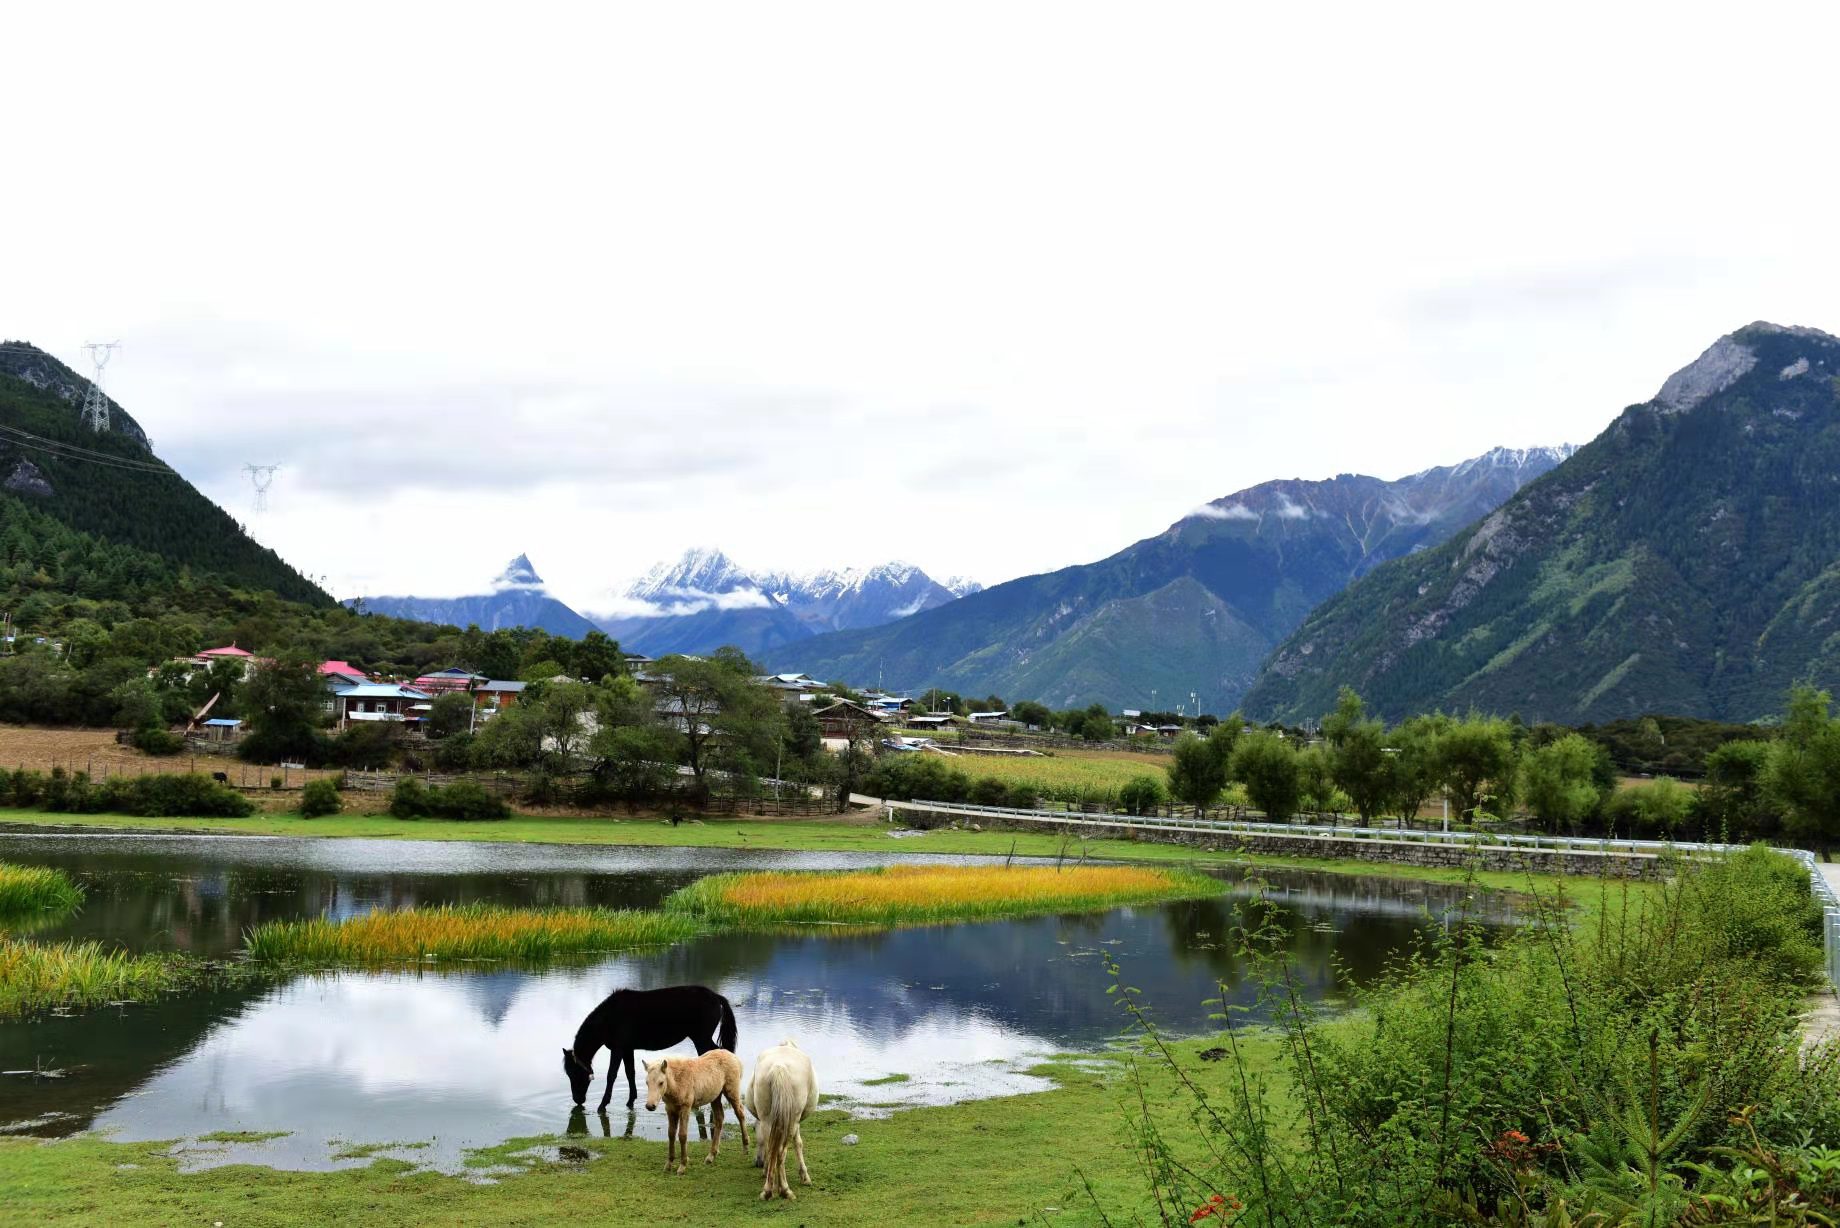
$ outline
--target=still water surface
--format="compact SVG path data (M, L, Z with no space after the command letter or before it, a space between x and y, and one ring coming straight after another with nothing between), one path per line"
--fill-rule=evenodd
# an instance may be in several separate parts
M468 1149L574 1127L559 1055L583 1015L610 989L694 982L714 986L735 1004L743 1059L789 1035L813 1055L822 1088L860 1114L1047 1087L1026 1069L1043 1055L1101 1047L1121 1026L1103 962L1115 958L1167 1029L1201 1032L1219 981L1238 1002L1256 997L1227 941L1245 891L1231 874L1222 898L1082 915L850 935L729 935L541 971L490 964L411 972L326 974L176 997L152 1004L0 1024L0 1069L68 1068L66 1079L0 1078L0 1128L51 1136L98 1128L125 1140L182 1139L197 1165L249 1159L285 1167L335 1167L367 1161L339 1155L363 1144L416 1142L400 1158L452 1170ZM73 920L35 935L230 957L248 927L263 921L465 901L650 907L701 874L734 869L834 869L925 858L921 839L882 855L402 841L0 833L0 860L62 867L85 886L88 902ZM1459 888L1382 878L1270 870L1301 984L1321 999L1376 973L1387 957L1460 902ZM608 1120L588 1128L662 1138L662 1114L625 1114L623 1082ZM219 1131L288 1132L259 1144L201 1144L199 1136ZM1485 899L1496 924L1512 919Z

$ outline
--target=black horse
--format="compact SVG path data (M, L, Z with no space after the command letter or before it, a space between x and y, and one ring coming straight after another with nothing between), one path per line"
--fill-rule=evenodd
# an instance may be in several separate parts
M700 1055L716 1047L733 1051L737 1040L737 1024L730 1004L724 996L703 986L685 985L647 991L616 989L582 1021L572 1046L563 1049L563 1067L569 1079L575 1105L582 1105L593 1080L592 1060L603 1046L611 1055L604 1094L598 1108L604 1112L611 1098L620 1068L624 1067L629 1090L628 1106L637 1100L634 1066L634 1050L659 1051L689 1039Z

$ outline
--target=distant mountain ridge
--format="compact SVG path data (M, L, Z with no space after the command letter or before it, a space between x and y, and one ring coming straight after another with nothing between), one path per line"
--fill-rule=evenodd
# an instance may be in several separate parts
M701 547L688 550L677 560L656 565L626 590L621 610L601 617L598 623L625 646L654 655L705 652L729 643L753 654L767 653L819 633L877 625L950 602L981 587L973 581L957 580L941 583L910 564L892 562L866 568L827 569L811 573L748 572L718 549Z
M1313 613L1277 650L1244 700L1252 716L1293 718L1321 715L1343 683L1357 688L1375 710L1394 717L1438 707L1481 709L1566 722L1601 721L1656 712L1744 721L1779 711L1793 682L1840 685L1840 340L1817 330L1758 322L1721 338L1562 465L1435 550L1380 568Z
M346 605L359 605L369 612L401 618L464 627L475 625L487 631L513 627L537 628L555 635L578 639L596 628L595 624L550 594L525 553L512 559L484 594L450 598L434 598L389 595L351 599Z
M1201 506L1165 531L1098 562L1014 580L879 628L831 634L791 645L771 661L822 677L883 678L891 685L1037 698L1061 707L1099 702L1112 706L1187 707L1191 691L1205 710L1226 711L1238 703L1267 653L1323 600L1382 563L1441 542L1571 455L1571 447L1497 449L1454 465L1433 467L1394 481L1347 473L1325 480L1286 479L1263 483Z

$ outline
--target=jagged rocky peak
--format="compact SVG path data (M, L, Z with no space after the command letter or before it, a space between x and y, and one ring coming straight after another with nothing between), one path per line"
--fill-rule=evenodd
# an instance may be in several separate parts
M494 582L493 586L496 591L517 588L542 589L543 582L526 554L521 553L510 561Z
M1805 326L1784 326L1765 321L1757 321L1720 338L1692 362L1669 377L1652 402L1664 413L1682 413L1729 388L1755 368L1759 360L1757 345L1769 337L1798 338L1813 342L1821 349L1840 348L1840 339L1821 330ZM1809 370L1809 359L1804 355L1781 367L1780 378L1789 379Z
M715 593L728 591L740 585L752 585L752 578L718 548L700 546L689 548L676 562L661 562L632 584L628 596L643 598L682 593Z

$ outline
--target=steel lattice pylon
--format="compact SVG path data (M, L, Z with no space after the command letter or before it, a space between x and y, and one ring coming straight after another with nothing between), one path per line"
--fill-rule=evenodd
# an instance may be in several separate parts
M85 343L84 348L92 361L94 372L81 412L81 422L97 433L106 432L110 427L110 402L102 390L103 371L119 341Z

